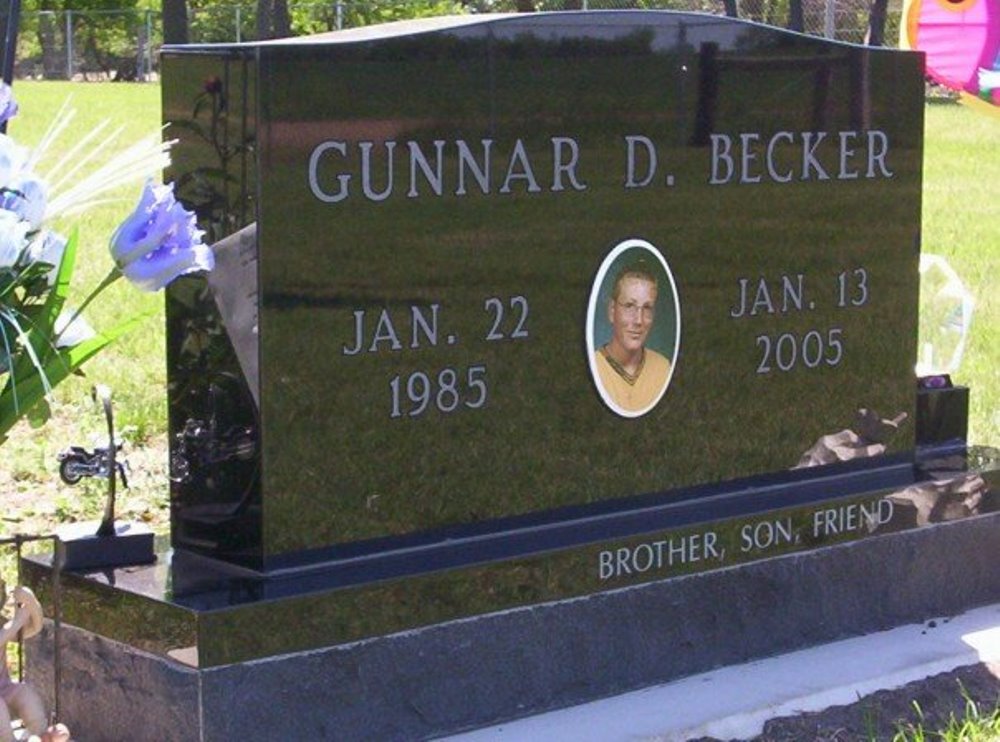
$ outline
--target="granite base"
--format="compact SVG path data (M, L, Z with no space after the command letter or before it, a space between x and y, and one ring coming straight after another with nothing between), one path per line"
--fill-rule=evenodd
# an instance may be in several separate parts
M990 514L709 572L638 585L584 597L504 611L337 646L198 670L71 626L62 627L61 714L80 740L125 739L141 729L143 738L163 740L421 739L494 723L666 681L705 670L968 609L1000 600L1000 514ZM53 682L53 642L50 629L28 644L28 675L51 697ZM275 626L274 631L296 631L295 626Z

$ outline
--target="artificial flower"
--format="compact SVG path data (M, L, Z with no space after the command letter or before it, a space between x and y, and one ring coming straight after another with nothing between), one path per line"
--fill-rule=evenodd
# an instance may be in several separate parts
M97 334L84 317L77 312L65 307L54 323L55 347L60 348L71 348L93 337Z
M30 151L25 147L19 146L13 138L5 134L0 133L0 188L9 188L13 180L19 179L24 171L29 170L28 163L30 156Z
M153 292L163 288L179 276L200 271L210 271L214 266L214 256L210 248L203 244L194 245L188 248L172 246L168 243L163 247L134 262L124 270L124 275L141 290Z
M148 181L133 212L125 219L112 236L110 244L111 255L119 269L123 269L132 262L142 257L163 244L172 233L182 226L187 214L181 205L177 203L171 186L154 184Z
M47 185L30 170L30 151L16 144L13 139L0 133L0 209L12 212L29 222L33 231L40 227L45 214L47 201Z
M0 124L5 123L12 118L18 113L18 106L16 101L13 96L12 90L10 86L3 83L0 87Z
M49 228L50 220L76 213L98 202L104 194L127 183L148 178L169 164L168 151L171 144L153 135L111 157L105 156L119 132L104 135L104 123L81 136L49 170L52 180L37 170L51 146L67 129L74 113L65 104L34 149L23 148L10 137L0 133L0 444L12 426L34 408L37 420L43 419L49 409L40 402L90 358L149 315L128 318L97 334L81 313L113 283L124 275L144 290L158 290L178 276L198 270L211 270L215 256L202 240L193 215L176 202L171 187L147 185L135 212L115 232L111 249L116 265L73 311L68 308L78 240L76 233L68 240ZM9 87L0 82L0 122L18 110ZM98 158L107 160L97 167Z
M47 187L44 182L28 173L23 173L13 180L0 194L0 209L13 212L30 224L32 230L36 230L41 227L45 214L47 202Z
M27 235L31 226L25 221L21 219L13 212L0 210L0 269L11 268L18 262L27 245Z
M110 250L117 267L138 288L148 291L158 291L179 276L197 271L210 271L214 266L214 255L211 249L202 243L204 232L197 228L194 214L186 209L175 199L172 186L159 186L147 183L135 209L112 236Z
M67 244L66 238L57 233L47 230L37 234L30 243L22 254L21 263L25 265L30 265L42 263L53 267L49 274L49 284L51 285L55 272L61 261Z

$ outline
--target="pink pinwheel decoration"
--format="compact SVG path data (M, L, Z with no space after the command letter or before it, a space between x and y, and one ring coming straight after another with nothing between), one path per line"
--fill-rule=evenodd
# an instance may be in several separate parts
M1000 0L906 0L900 34L900 45L904 48L920 50L926 53L926 73L935 81L966 96L973 96L1000 107Z

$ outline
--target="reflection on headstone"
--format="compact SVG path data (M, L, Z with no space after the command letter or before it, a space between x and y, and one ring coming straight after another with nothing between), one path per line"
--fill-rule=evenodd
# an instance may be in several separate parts
M256 222L215 243L212 247L216 260L216 268L208 276L208 282L224 326L228 334L253 397L259 408L259 379L257 337L258 333L258 295Z
M901 413L891 419L883 419L875 411L861 407L851 428L823 436L803 454L799 462L793 469L798 469L880 455L886 451L886 443L908 417L907 413Z
M970 328L974 303L972 296L957 274L945 259L938 255L922 254L920 260L919 355L915 373L921 377L954 373L960 364Z
M922 526L931 523L955 520L978 514L983 497L990 488L980 474L973 474L916 484L888 497L894 504L911 506L917 509L917 524Z

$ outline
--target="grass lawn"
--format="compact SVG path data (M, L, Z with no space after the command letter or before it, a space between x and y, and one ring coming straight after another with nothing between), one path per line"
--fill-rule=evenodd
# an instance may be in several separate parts
M946 256L976 298L974 324L964 363L955 380L971 388L970 441L981 444L1000 445L1000 295L997 291L997 279L1000 274L1000 146L1000 116L989 117L952 104L928 105L926 122L922 251Z

